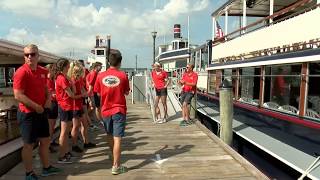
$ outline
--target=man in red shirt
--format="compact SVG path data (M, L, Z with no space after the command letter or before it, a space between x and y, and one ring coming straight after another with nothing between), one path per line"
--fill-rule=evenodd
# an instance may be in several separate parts
M156 94L155 102L154 106L155 110L155 118L157 118L157 122L160 123L166 122L167 117L168 119L167 108L167 101L166 103L167 97L167 87L169 83L168 78L168 73L161 69L161 67L160 63L157 62L153 65L154 69L151 73L151 75L153 83L153 87L155 88ZM163 105L164 111L164 116L162 120L161 118L161 114L158 105L160 98ZM160 118L158 117L159 115L160 117Z
M50 105L51 100L46 83L48 70L38 65L39 58L38 47L35 45L31 44L24 47L24 55L25 63L16 72L14 76L13 87L15 100L19 101L19 108L17 118L19 122L21 134L23 141L22 157L26 172L26 179L38 179L32 168L32 151L35 143L39 140L39 154L43 165L42 176L47 176L59 173L61 170L50 165L49 162L49 151L50 139L49 126L45 108L50 108L51 104Z
M127 171L126 167L120 165L121 143L121 139L124 135L127 108L126 103L125 95L128 95L130 90L129 86L129 82L127 77L125 73L119 70L120 69L122 57L120 51L116 50L111 50L109 59L110 67L107 71L103 72L98 75L96 84L95 88L100 95L102 105L101 112L106 133L110 148L113 150L113 159L112 174L116 175L123 173Z
M183 85L180 100L182 105L182 109L183 121L181 121L180 126L186 126L192 124L192 122L190 119L190 111L188 106L191 102L191 100L194 96L196 92L196 89L198 77L197 73L193 71L194 65L189 63L186 67L186 71L183 75L181 80L179 82L180 85Z

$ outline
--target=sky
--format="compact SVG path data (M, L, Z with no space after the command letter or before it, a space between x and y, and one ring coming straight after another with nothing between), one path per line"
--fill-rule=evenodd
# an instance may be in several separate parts
M135 67L135 56L138 55L138 67L150 67L153 56L153 46L151 32L157 30L156 46L165 43L169 43L173 38L173 24L181 24L182 36L187 39L187 17L190 16L190 40L191 44L202 44L211 38L212 30L212 26L211 13L227 0L30 0L26 1L16 0L0 0L0 38L15 42L21 44L26 44L33 43L38 45L41 50L47 51L61 56L86 59L95 44L95 36L98 35L105 37L109 34L111 35L111 48L119 49L122 53L123 57L122 67Z

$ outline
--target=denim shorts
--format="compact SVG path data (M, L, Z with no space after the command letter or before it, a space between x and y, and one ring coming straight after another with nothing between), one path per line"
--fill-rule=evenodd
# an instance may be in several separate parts
M73 111L71 110L67 111L63 110L59 105L58 108L58 109L60 120L61 121L67 122L72 121L73 115Z
M49 131L49 125L46 111L41 114L39 114L35 112L25 113L18 110L17 114L17 118L19 123L21 135L22 139L25 144L30 144L35 143L38 139L39 138L45 138L50 136Z
M191 100L194 96L195 95L191 92L182 92L180 98L181 105L185 102L188 104L192 103L191 102Z
M117 137L122 137L124 136L125 126L126 119L126 115L125 115L121 113L118 113L111 116L103 118L104 127L107 134L110 135Z

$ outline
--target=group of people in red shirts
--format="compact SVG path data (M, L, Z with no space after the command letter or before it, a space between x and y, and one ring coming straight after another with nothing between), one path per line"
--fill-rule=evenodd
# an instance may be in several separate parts
M156 62L153 66L153 70L151 73L152 80L152 84L155 90L156 94L154 107L155 117L157 123L162 123L167 122L168 118L167 105L167 87L170 83L170 80L168 78L168 73L162 69L160 63ZM190 119L190 106L191 100L194 96L196 92L196 89L198 77L197 73L193 71L194 65L188 62L186 69L178 83L182 86L182 90L180 96L180 102L182 106L182 116L183 120L180 122L180 126L188 126L194 122ZM161 119L160 107L159 109L159 104L160 98L162 103L164 111L164 115Z
M61 59L55 64L48 65L46 69L38 64L39 60L39 51L37 45L29 44L24 49L24 58L25 62L16 72L14 76L13 88L15 98L19 103L17 118L19 122L23 142L22 157L26 172L26 180L36 180L38 177L32 167L32 151L35 144L39 144L39 154L43 167L41 176L48 176L56 174L62 171L61 169L50 165L49 158L49 152L51 139L53 134L56 120L59 116L60 122L59 151L58 163L72 163L71 159L72 155L69 150L68 140L69 134L71 131L72 143L72 150L76 152L80 152L84 151L78 146L78 133L80 129L85 149L96 146L88 140L88 125L90 122L88 111L95 109L96 118L103 122L113 159L112 174L116 175L127 171L126 167L120 165L121 139L124 135L127 108L125 97L130 91L128 78L125 73L119 70L121 65L122 57L120 51L116 50L111 51L109 57L110 68L106 71L99 73L103 64L97 62L93 64L91 72L86 72L83 62L70 62L66 59Z

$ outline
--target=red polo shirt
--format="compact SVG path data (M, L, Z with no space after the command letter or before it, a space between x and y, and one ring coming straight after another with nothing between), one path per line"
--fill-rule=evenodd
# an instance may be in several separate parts
M59 105L64 111L68 111L73 110L73 99L69 96L68 95L65 90L68 88L72 89L70 81L66 78L64 74L61 73L57 75L56 80L56 98Z
M83 78L81 78L77 80L73 79L72 78L72 83L74 84L76 92L75 91L75 95L79 95L82 94L81 91L84 86L83 82ZM82 105L83 107L83 98L78 98L80 99L75 99L73 100L74 102L73 110L81 110L83 109Z
M51 101L56 101L55 93L56 95L55 88L55 81L51 79L48 78L47 81L47 85L49 93L50 91L51 97Z
M89 85L93 86L94 88L95 83L97 78L98 72L97 72L94 70L92 70L86 77L86 85L87 89L89 89ZM91 94L88 94L88 96L93 96L93 93L89 93Z
M111 67L106 71L99 74L97 78L96 84L95 84L97 92L100 94L101 98L102 105L101 110L102 117L108 117L117 113L127 114L126 113L127 109L126 104L125 93L129 92L130 88L129 87L129 82L127 77L125 73L117 69Z
M152 71L151 75L152 75L153 82L154 82L156 90L157 89L163 89L165 86L165 82L166 84L165 79L169 78L168 77L168 76L167 72L166 72L162 70L158 72L156 71Z
M13 84L13 89L18 90L23 90L25 95L30 99L36 103L40 105L44 106L46 99L46 95L47 77L48 71L44 68L40 66L37 66L36 70L32 70L29 65L25 64L18 68L18 69L14 75ZM28 107L21 103L19 103L19 107L20 111L25 113L34 112L35 110L29 107Z
M198 77L197 73L196 73L192 71L193 72L187 73L186 71L183 75L182 80L188 83L197 84ZM191 92L196 93L196 86L194 86L184 85L182 89L183 92Z

